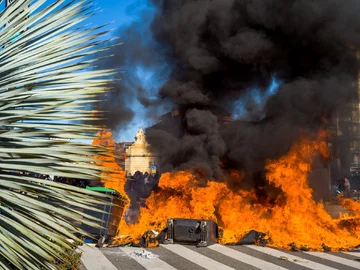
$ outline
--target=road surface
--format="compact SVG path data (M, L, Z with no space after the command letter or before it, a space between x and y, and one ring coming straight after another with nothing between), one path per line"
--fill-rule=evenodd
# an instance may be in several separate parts
M284 251L266 247L250 246L224 246L216 244L205 248L197 248L193 246L174 245L162 245L158 248L146 249L129 247L125 248L116 247L99 249L94 247L86 246L79 247L83 253L82 257L83 269L90 270L173 270L198 270L202 269L219 270L230 270L234 269L249 270L261 269L264 270L304 270L308 269L321 270L331 270L338 269L343 270L360 269L360 252L344 252L332 253L310 252L296 252Z

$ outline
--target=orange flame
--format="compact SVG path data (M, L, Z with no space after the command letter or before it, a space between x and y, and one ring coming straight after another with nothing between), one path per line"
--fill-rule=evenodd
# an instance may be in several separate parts
M104 167L110 170L102 173L101 177L101 181L105 187L113 189L119 192L123 196L128 200L126 193L124 189L126 181L126 174L124 170L120 167L116 161L115 156L115 142L112 138L112 134L111 131L105 129L98 132L97 137L92 143L92 145L99 145L107 149L107 156L96 156L95 158L102 161L97 162L96 164Z
M152 193L146 202L146 207L142 208L138 222L132 225L128 225L122 220L119 229L120 235L128 235L134 240L140 238L144 232L150 229L160 231L166 227L167 218L179 218L210 219L216 221L223 230L222 243L235 243L251 230L255 230L265 233L270 240L268 245L279 248L290 249L289 244L294 243L297 247L306 246L314 250L321 250L323 242L334 250L349 249L360 244L359 234L360 230L360 222L355 219L360 217L360 203L349 200L343 200L343 207L350 211L349 215L344 215L339 219L333 219L326 211L323 204L317 203L312 199L312 191L308 184L307 174L311 171L312 159L319 153L326 156L327 146L321 134L317 140L303 140L292 147L288 154L276 160L268 160L266 167L266 177L268 181L282 190L283 194L276 199L275 204L260 202L253 191L235 191L229 188L225 182L208 181L205 186L194 174L183 171L163 174L159 182L159 190ZM242 177L240 173L232 172L239 183Z

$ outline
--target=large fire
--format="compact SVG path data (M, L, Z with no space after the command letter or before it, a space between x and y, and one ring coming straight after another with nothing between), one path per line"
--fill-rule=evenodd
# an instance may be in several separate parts
M146 201L146 207L142 208L137 224L128 225L122 219L119 229L119 242L131 239L135 241L141 237L144 232L150 229L160 231L164 229L168 218L179 218L210 219L216 221L223 230L222 244L235 243L251 230L255 230L266 234L269 239L268 245L289 250L289 244L293 243L299 247L308 247L314 250L321 250L323 243L335 250L350 249L360 244L360 239L357 235L360 231L360 203L347 199L342 201L342 206L349 210L349 214L342 216L338 219L333 219L326 211L323 204L315 202L312 197L312 191L308 184L307 176L311 169L313 158L320 153L326 156L327 146L321 134L318 139L309 141L305 139L291 148L288 154L276 160L268 160L266 168L266 177L268 181L282 190L283 195L277 197L276 201L259 201L255 195L254 190L241 190L235 191L229 188L226 182L209 181L205 184L192 173L183 171L163 174L159 182L159 190L153 192ZM240 173L233 172L231 177L243 181ZM126 184L121 178L121 185Z
M115 142L112 137L112 132L104 129L98 132L96 139L91 143L94 145L99 145L105 148L108 154L105 157L104 155L95 157L94 158L98 159L97 165L103 166L107 170L102 173L101 177L101 181L105 187L113 189L117 191L122 195L129 201L129 200L124 189L126 181L126 175L124 170L120 167L116 161L115 152Z

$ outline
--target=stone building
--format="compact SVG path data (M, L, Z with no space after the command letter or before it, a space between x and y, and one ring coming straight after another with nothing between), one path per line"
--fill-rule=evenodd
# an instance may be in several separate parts
M358 175L360 171L360 73L359 71L354 74L352 74L354 78L357 78L357 83L353 97L346 106L340 108L334 123L330 132L332 151L332 155L334 159L334 166L337 170L337 177L342 176ZM354 54L356 54L356 61L360 61L360 50L354 50Z
M130 146L126 149L125 166L126 175L133 175L136 171L145 172L149 173L154 172L154 166L157 166L157 160L155 155L151 153L148 149L149 144L147 143L145 134L141 126L135 137L135 142Z

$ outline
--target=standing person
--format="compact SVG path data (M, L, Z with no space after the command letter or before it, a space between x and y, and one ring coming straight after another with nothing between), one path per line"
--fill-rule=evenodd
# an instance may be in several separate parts
M344 187L344 196L347 198L351 197L350 196L351 186L349 181L348 178L345 178L343 183Z
M145 172L143 178L144 176L144 184L147 184L149 179L149 175L148 172Z

